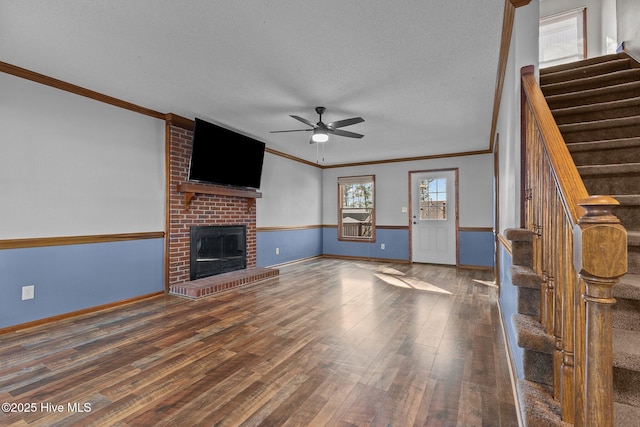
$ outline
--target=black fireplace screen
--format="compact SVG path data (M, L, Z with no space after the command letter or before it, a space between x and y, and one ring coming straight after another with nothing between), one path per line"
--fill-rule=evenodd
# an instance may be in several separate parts
M193 280L227 272L246 268L246 225L236 226L192 226L190 230L190 279Z

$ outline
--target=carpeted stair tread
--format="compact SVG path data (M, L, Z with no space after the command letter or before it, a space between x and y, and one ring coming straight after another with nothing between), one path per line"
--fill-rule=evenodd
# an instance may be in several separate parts
M628 262L628 273L636 274L640 274L640 231L633 230L627 229Z
M633 371L640 371L640 331L633 331L624 329L614 328L612 336L614 353L614 367L621 368Z
M574 74L582 77L556 83L544 84L540 87L544 95L554 95L564 93L574 92L578 90L583 90L600 88L616 84L637 81L640 77L640 69L626 69L622 70L614 71L604 74L600 74L583 77L580 74L576 73Z
M591 151L595 150L614 149L618 149L630 147L639 148L640 150L640 136L637 137L592 141L568 143L567 146L570 152Z
M620 368L613 366L613 401L631 406L640 407L640 372L623 368Z
M554 95L550 95L545 97L550 108L553 110L560 108L566 108L571 106L586 105L631 98L640 96L640 81L623 83L605 87Z
M508 240L512 241L527 242L531 242L533 239L533 234L531 230L519 228L510 228L505 230L505 235Z
M640 163L623 163L621 164L597 165L585 165L577 166L578 171L582 178L588 193L592 195L611 195L614 197L618 194L640 194ZM628 230L636 228L631 224L625 224ZM623 207L622 209L633 210L633 207Z
M528 288L535 289L539 289L542 282L541 278L530 268L524 266L516 265L512 265L510 269L511 270L512 284L515 286Z
M636 331L640 333L640 299L638 294L640 289L636 283L636 285L625 283L621 282L615 285L613 289L613 295L616 300L612 314L613 328L623 330Z
M640 97L634 97L613 101L599 102L594 104L582 105L560 108L553 110L554 118L567 116L590 113L605 110L615 110L627 107L640 107Z
M620 298L616 298L616 303L613 310L612 323L613 328L616 329L634 331L640 332L640 300L635 300Z
M505 229L505 235L512 243L512 265L526 266L530 268L532 265L532 259L531 242L533 238L533 234L531 230L515 228Z
M613 351L613 381L614 401L636 407L640 406L640 331L635 331L613 327L612 331Z
M640 163L625 163L621 164L597 165L590 165L578 166L577 168L581 176L613 175L631 175L640 174Z
M627 138L611 139L595 141L576 142L568 143L567 147L571 153L576 153L584 151L614 150L625 148L638 148L640 151L640 137L634 137L632 138Z
M541 323L531 316L522 314L514 314L512 318L517 332L517 342L518 346L524 349L532 350L541 353L548 354L552 354L555 348L555 341L554 337L546 333Z
M614 426L619 427L631 427L640 425L640 407L637 407L617 402L614 402Z
M631 61L627 58L618 58L612 61L601 62L596 64L587 65L582 67L572 68L555 72L548 72L549 68L540 69L540 86L543 88L548 86L565 82L577 79L582 79L614 72L622 70L627 70L631 68Z
M622 59L628 59L628 55L624 53L615 53L586 59L569 63L561 64L540 69L540 75L545 76L571 70L580 69L598 64L606 63Z
M618 299L640 300L640 275L634 274L626 274L620 278L620 282L613 287L613 296ZM615 311L615 305L614 308Z
M634 194L618 195L614 194L613 196L620 204L612 212L618 217L622 224L627 230L632 232L636 229L640 229L640 194Z
M593 104L573 106L569 107L554 109L552 113L558 125L564 124L606 119L611 118L630 116L640 114L640 96L631 98L605 102L598 102Z
M640 206L640 195L632 194L630 195L613 195L614 198L619 202L621 206Z
M587 121L579 123L573 123L557 125L566 143L593 141L617 138L630 138L640 136L640 115L616 118L612 118L601 120Z
M559 403L552 398L550 392L544 387L536 383L521 379L517 383L519 404L523 409L524 427L571 427L571 425L562 421Z
M587 121L576 123L572 123L557 125L562 134L573 132L588 131L600 130L621 127L627 127L636 125L640 125L640 115L617 118L613 118L601 120Z
M605 140L574 142L568 142L566 145L576 165L589 165L634 162L640 162L640 137L634 137L632 138L610 139Z

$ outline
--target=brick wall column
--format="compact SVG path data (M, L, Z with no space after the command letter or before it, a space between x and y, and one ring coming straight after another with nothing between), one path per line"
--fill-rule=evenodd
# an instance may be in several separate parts
M190 280L190 241L190 226L195 225L246 225L247 249L247 268L256 267L256 204L252 205L248 212L246 199L242 197L198 194L192 200L187 211L184 207L184 194L177 191L177 185L187 180L191 152L192 130L181 126L170 124L170 149L169 160L170 186L169 260L169 285L182 283Z

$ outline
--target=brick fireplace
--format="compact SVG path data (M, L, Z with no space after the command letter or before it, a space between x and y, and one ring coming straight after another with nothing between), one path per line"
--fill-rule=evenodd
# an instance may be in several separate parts
M246 270L256 267L256 207L254 201L242 196L196 193L186 204L182 185L187 182L193 131L193 122L170 114L167 120L169 139L169 167L170 175L168 257L168 283L170 288L190 281L190 231L192 226L226 225L224 226L238 225L246 227Z

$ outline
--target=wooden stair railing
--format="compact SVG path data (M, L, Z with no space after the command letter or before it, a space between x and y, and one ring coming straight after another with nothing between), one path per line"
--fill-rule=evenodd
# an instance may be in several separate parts
M540 320L547 333L555 338L555 350L553 356L553 396L560 404L562 421L579 426L613 426L612 310L612 288L627 269L626 231L611 212L618 203L615 199L605 196L589 196L535 77L533 66L522 68L522 190L523 202L522 211L523 227L533 231L533 268L542 280Z

